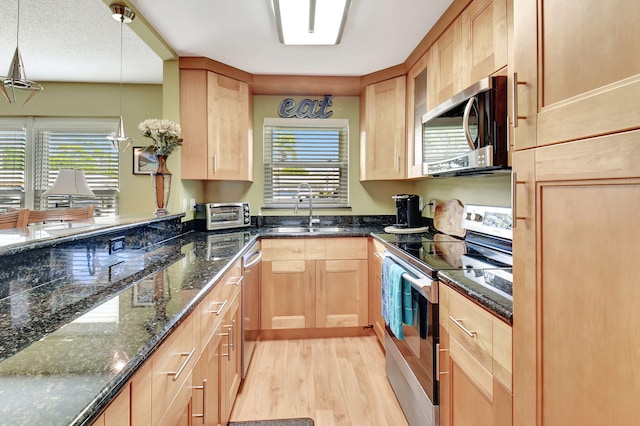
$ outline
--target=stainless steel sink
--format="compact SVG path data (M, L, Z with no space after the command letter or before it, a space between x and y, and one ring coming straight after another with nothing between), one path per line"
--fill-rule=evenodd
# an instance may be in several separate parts
M344 232L350 229L346 227L336 226L318 226L314 227L296 226L279 226L277 227L272 227L267 230L268 233L290 234L307 233L335 233Z

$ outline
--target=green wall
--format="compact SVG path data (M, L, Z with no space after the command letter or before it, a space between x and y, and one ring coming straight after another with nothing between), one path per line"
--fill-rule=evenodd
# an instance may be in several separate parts
M443 201L453 198L459 199L464 203L510 205L510 182L508 173L478 177L465 177L426 179L411 181L359 181L359 96L337 96L332 98L333 118L349 119L350 125L350 166L349 191L350 209L315 210L320 215L393 215L395 211L392 195L398 193L414 193L422 195L425 203L432 199ZM180 149L168 158L168 167L174 173L169 208L172 213L180 213L191 198L199 202L232 201L241 200L250 202L252 215L256 215L263 204L263 143L262 126L264 117L278 117L278 106L287 95L258 95L253 97L254 155L254 182L220 182L180 180ZM43 83L45 89L26 106L0 102L0 116L117 117L119 113L119 84L59 83ZM124 120L127 134L135 139L134 146L146 146L150 141L139 134L137 123L148 118L167 118L180 122L179 71L177 61L164 61L164 85L124 85L122 103ZM120 215L152 215L154 207L150 178L145 175L133 175L131 149L120 154ZM293 215L292 210L265 210L264 215ZM306 98L316 99L320 97L290 96L297 101ZM193 213L188 212L184 220L193 219ZM425 209L424 216L431 217L430 211Z
M10 104L0 97L0 116L78 117L118 117L120 113L119 109L120 84L63 83L40 82L45 89L26 105L19 104ZM162 107L163 85L134 85L124 84L122 94L122 113L127 135L136 139L132 145L139 146L147 145L150 141L140 135L136 125L147 118L162 117ZM131 148L120 154L120 215L149 215L153 213L154 205L149 175L132 175L132 159ZM178 155L169 159L169 168L177 167L173 163L179 163Z
M359 159L360 155L359 140L359 96L333 96L330 110L334 112L331 118L348 119L350 124L349 131L349 195L350 209L314 209L314 213L321 215L354 215L391 214L395 213L392 195L399 192L408 191L416 185L411 182L372 182L360 183L359 178ZM236 182L206 182L204 190L205 200L209 202L242 200L250 202L252 215L256 214L263 205L264 173L263 150L263 119L267 117L278 118L278 108L283 99L291 98L297 101L305 98L323 100L320 96L257 95L253 97L254 157L253 171L254 175L254 183ZM293 215L292 209L280 210L270 209L263 211L263 215ZM302 215L306 214L306 209L301 209Z

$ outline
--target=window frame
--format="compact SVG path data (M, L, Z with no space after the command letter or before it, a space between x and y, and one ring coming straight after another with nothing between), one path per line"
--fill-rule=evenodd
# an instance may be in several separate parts
M295 207L295 196L292 195L291 200L286 202L275 198L274 193L275 189L273 185L274 166L277 162L273 160L274 148L273 139L273 130L278 128L285 129L297 128L310 130L323 128L339 131L337 155L338 159L334 167L338 169L339 196L336 201L324 200L319 194L318 185L306 180L300 180L310 184L314 192L313 205L314 209L324 209L349 208L349 181L350 167L349 154L350 124L348 119L320 119L276 118L265 117L263 121L263 151L264 169L263 206L269 209L289 209ZM325 168L331 163L327 160L317 162L307 161L311 168ZM306 161L290 161L298 166Z
M38 157L44 154L39 152L38 139L38 132L45 131L64 131L80 133L84 131L89 132L105 133L105 139L108 134L113 135L118 122L116 118L91 117L87 118L75 117L37 117L33 116L23 117L0 118L0 129L20 126L24 126L26 131L25 162L25 170L24 177L25 185L23 207L34 209L52 208L48 205L35 205L38 199L37 192L44 192L44 189L36 189L37 183L37 168L41 162ZM114 199L115 203L111 212L101 215L110 216L119 214L120 159L120 155L114 148L115 156L117 160L117 184L116 189L104 190L96 189L96 198L80 198L74 199L74 205L93 204L99 199L103 197ZM104 144L111 144L106 139ZM101 214L98 210L97 215ZM45 157L49 154L45 153Z

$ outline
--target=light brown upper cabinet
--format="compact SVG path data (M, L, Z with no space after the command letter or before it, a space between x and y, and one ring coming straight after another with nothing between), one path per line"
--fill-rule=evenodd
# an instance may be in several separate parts
M181 150L181 175L182 179L253 181L253 148L251 107L249 87L247 83L205 70L182 69L181 74L181 122L184 141Z
M523 0L514 2L514 66L510 68L517 73L517 115L521 117L516 121L515 142L516 149L547 145L640 127L637 113L640 96L640 36L640 3L623 0L600 1L594 0L568 0L561 2L550 1Z
M422 177L422 117L427 111L427 67L428 53L425 53L416 64L412 66L407 75L407 126L406 149L407 155L406 178L417 178Z
M461 90L488 76L507 65L507 23L506 0L473 0L461 14L461 38L462 46L461 69Z
M361 119L360 156L360 181L405 179L405 120L406 76L401 76L370 85L365 88L361 103L362 115Z
M427 69L429 70L427 78L427 110L430 110L451 97L462 89L461 84L462 57L461 28L461 20L459 16L440 36L429 49L428 56Z

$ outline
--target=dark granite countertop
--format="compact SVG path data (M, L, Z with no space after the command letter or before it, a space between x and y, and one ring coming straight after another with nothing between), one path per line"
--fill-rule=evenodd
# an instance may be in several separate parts
M242 253L243 249L258 237L257 233L246 230L242 232L220 234L192 232L150 245L110 254L92 244L93 239L48 248L38 263L15 265L21 272L9 277L8 287L0 298L0 424L37 424L60 425L89 423L110 401L141 365L202 298ZM220 238L232 239L235 244L219 244Z
M389 223L386 217L379 221L366 219L337 224L348 229L335 233L300 234L272 233L267 230L279 223L268 224L263 227L216 232L179 232L181 214L168 221L154 221L118 228L90 230L83 238L76 234L64 236L55 241L39 241L5 250L0 260L0 424L18 424L77 425L90 423L105 407L142 364L193 309L249 245L258 238L321 237L367 237L382 230ZM126 238L125 251L109 252L109 240L121 232Z
M162 224L168 220L185 217L184 213L157 217L127 216L105 217L96 217L89 219L70 222L51 223L35 225L30 225L25 228L19 228L0 230L0 256L15 254L35 249L58 245L108 233L115 231L123 231L145 225L151 226L157 223Z
M454 288L464 295L487 309L499 317L506 322L512 325L513 321L513 304L511 300L473 281L465 276L465 270L461 270L444 269L438 271L437 276L444 284ZM389 234L372 231L372 236L384 244L397 250L397 242L420 241L423 236L428 236L428 234ZM447 268L447 264L442 262L439 263L434 261L434 268ZM424 264L424 261L408 252L405 252L416 261ZM504 270L511 272L511 270Z
M465 273L473 273L474 269L465 271L459 270L438 271L438 276L442 282L484 307L495 315L511 325L513 325L513 304L512 300L500 294L481 285L465 276ZM494 271L489 270L477 271L480 273L488 273L494 272L501 273L499 268ZM504 271L511 273L511 269L505 269Z

